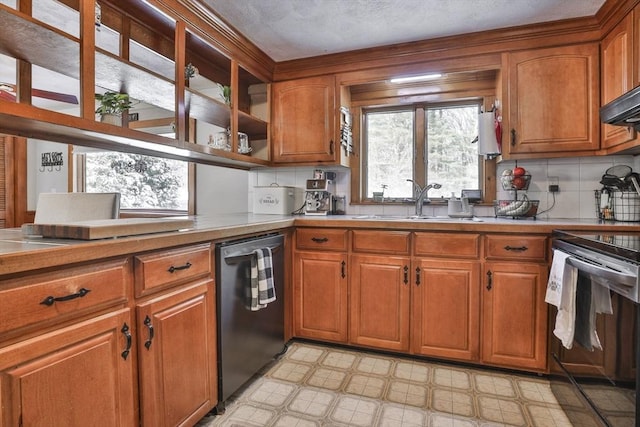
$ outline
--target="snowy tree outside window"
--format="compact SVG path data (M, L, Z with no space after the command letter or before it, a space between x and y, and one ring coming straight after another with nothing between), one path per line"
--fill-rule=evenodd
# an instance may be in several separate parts
M428 183L440 183L443 187L438 190L433 189L429 193L430 199L447 198L454 192L458 197L462 189L480 189L480 158L477 153L477 144L471 142L478 136L478 118L479 108L478 104L428 107L424 108L426 130L415 132L417 110L413 107L395 110L365 111L366 145L366 198L373 198L373 192L382 191L382 186L386 185L384 197L394 199L409 199L413 197L413 186L411 182L406 182L409 178ZM416 167L424 159L416 157L416 134L425 135L426 168ZM426 175L423 180L416 176L417 170L426 170Z
M114 152L91 152L86 154L85 161L85 192L121 192L121 209L162 210L188 211L188 162L134 154Z

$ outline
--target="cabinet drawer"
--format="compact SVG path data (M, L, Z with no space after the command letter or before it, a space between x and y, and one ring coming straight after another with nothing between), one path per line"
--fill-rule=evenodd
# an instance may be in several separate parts
M409 254L410 248L410 232L380 231L372 231L354 230L352 233L352 243L353 251L358 252L389 253L399 255L405 255Z
M485 241L486 259L510 259L522 261L537 261L544 262L547 258L547 236L517 235L487 235Z
M67 269L45 274L41 274L5 281L0 292L0 334L46 321L56 323L86 314L113 305L126 302L130 278L127 259L120 260Z
M436 233L424 233L420 232L415 234L414 255L419 256L456 256L468 258L479 258L479 248L480 234Z
M134 262L136 296L140 296L181 283L210 275L212 271L211 248L210 244L199 245L162 251L154 253L136 256Z
M299 249L316 249L325 250L346 251L348 246L348 231L343 229L307 228L309 229L300 229L296 230L296 247Z

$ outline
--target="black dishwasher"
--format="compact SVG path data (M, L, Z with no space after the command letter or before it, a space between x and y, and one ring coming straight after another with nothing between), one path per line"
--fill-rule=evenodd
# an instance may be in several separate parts
M286 350L284 339L284 236L276 234L262 236L216 244L216 300L218 355L218 412L223 412L225 401L263 367ZM252 311L247 297L250 281L252 257L255 261L255 251L267 247L271 249L271 254L276 300L256 311Z

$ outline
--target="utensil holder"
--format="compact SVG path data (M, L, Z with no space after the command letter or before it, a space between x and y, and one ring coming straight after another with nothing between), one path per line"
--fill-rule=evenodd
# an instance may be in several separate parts
M640 196L634 191L612 191L611 198L613 201L613 216L616 221L629 222L640 222Z

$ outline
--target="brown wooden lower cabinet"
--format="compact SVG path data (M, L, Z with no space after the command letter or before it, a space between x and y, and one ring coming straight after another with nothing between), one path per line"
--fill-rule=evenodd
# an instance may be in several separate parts
M482 301L482 358L485 363L522 369L542 370L546 369L547 359L547 305L544 301L547 279L547 266L543 264L516 262L487 262L484 266Z
M394 257L378 255L359 255L351 255L350 262L350 282L349 321L350 329L349 342L353 344L399 351L409 351L410 298L411 292L410 275L410 257Z
M432 259L416 259L415 264L420 270L419 284L415 283L412 290L412 342L411 349L414 354L460 360L473 361L479 360L480 321L479 286L480 261L471 261Z
M294 310L294 336L345 343L347 343L347 254L340 252L296 252L294 256L293 288Z
M295 336L431 357L541 372L547 370L547 305L544 300L548 270L546 259L547 236L541 235L521 235L363 230L351 230L351 240L347 239L349 231L332 229L352 245L349 249L340 244L333 250L298 250L294 257L294 290ZM319 239L323 229L305 231Z
M350 262L349 343L357 345L451 359L473 361L479 359L479 279L480 263L476 261L448 261L440 259L413 259L406 257L393 257L378 255L351 255Z
M168 292L137 305L137 332L141 420L143 426L167 426L193 425L217 404L217 372L215 335L214 286L210 279L193 284L183 286L172 292Z
M138 425L134 408L134 370L135 359L131 352L131 314L129 309L121 309L64 327L0 349L0 388L1 426L57 427L101 425L123 427Z
M123 258L41 272L0 281L0 332L0 426L71 427L99 426L134 427L192 426L217 404L217 383L215 289L212 273L210 244L162 250ZM134 288L147 290L142 298L134 299Z

